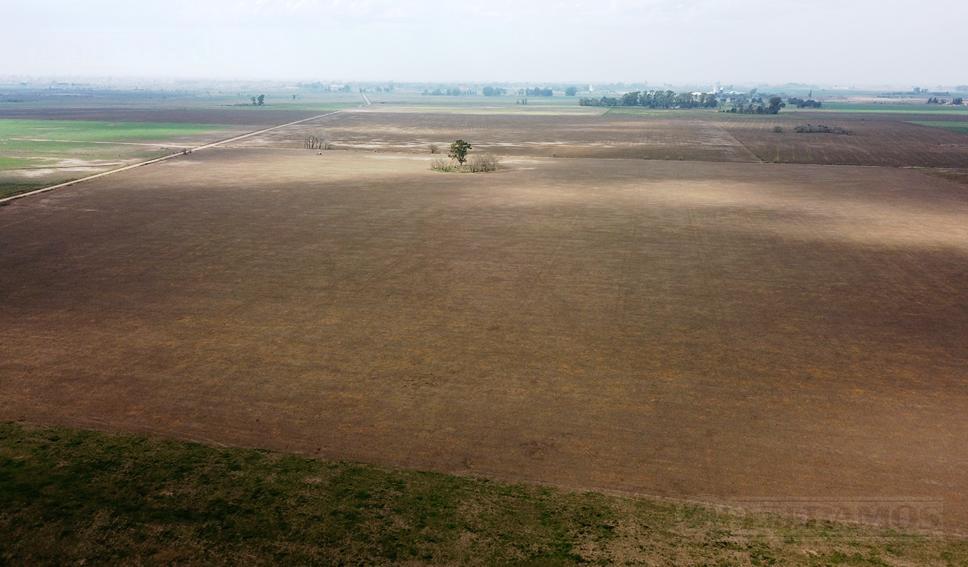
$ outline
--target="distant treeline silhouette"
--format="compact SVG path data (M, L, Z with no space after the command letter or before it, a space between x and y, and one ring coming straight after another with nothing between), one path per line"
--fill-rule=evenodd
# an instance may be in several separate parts
M580 106L627 107L643 107L659 109L684 108L714 108L718 106L718 99L714 93L695 93L685 92L677 93L670 90L665 91L650 91L646 92L638 91L626 93L620 97L581 98L579 102Z

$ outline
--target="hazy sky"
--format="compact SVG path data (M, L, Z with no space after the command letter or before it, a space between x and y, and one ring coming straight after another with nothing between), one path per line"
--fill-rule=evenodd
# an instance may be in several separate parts
M0 0L4 35L0 75L289 79L525 81L648 81L652 83L798 82L848 86L855 85L935 86L968 83L968 49L964 40L968 23L968 0L899 1L891 0L574 0L563 2L536 0L433 1L395 0Z

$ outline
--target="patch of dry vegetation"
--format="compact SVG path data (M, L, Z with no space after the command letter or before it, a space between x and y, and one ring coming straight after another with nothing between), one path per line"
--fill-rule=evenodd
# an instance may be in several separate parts
M837 126L817 125L807 124L805 125L799 125L794 128L796 133L821 133L828 134L847 135L850 133L847 129Z
M488 172L492 172L497 170L499 166L499 159L495 156L488 154L479 154L471 157L468 162L467 166L472 173Z
M490 154L479 154L470 157L465 164L461 165L452 160L441 158L436 158L431 161L431 169L435 171L449 173L484 173L497 171L500 167L500 158Z

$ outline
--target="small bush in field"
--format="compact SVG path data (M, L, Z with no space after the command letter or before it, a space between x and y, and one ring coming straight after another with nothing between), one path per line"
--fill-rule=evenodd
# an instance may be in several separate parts
M497 170L499 166L499 161L497 157L487 154L479 154L471 157L468 163L468 167L471 173L490 172Z

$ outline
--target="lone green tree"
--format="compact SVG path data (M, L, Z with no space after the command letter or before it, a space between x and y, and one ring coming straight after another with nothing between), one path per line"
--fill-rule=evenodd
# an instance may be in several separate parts
M264 104L265 96L264 94L260 94L257 98L257 105L259 106L263 106Z
M458 161L460 165L464 164L467 158L467 154L472 148L471 144L461 139L458 139L450 145L449 157Z

